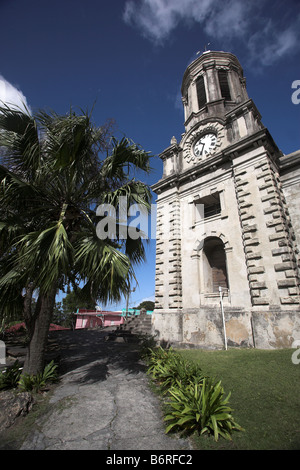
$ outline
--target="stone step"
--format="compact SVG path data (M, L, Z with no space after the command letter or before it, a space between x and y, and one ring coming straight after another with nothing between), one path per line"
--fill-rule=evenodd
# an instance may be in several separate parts
M128 318L125 323L119 327L118 326L118 331L129 331L133 333L137 333L150 334L151 332L151 326L152 322L151 320L151 316L147 315L141 315L137 316Z

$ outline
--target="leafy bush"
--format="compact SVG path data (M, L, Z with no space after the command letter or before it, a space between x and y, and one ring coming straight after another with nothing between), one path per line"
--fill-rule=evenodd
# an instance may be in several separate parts
M234 420L231 414L232 410L227 404L230 396L230 394L224 399L224 392L221 382L214 383L212 379L205 377L199 365L185 359L179 354L174 352L172 348L165 350L160 347L149 351L146 360L148 368L147 372L160 387L164 395L168 394L167 408L165 420L170 422L166 429L166 434L172 430L178 430L189 434L196 431L202 434L207 432L214 435L215 440L218 440L219 435L227 439L231 439L231 434L234 429L238 430L242 429Z
M168 389L179 384L187 385L192 382L201 382L204 377L200 368L197 364L184 360L182 356L173 352L170 348L167 353L165 350L163 354L160 350L159 352L156 361L154 360L149 367L148 372L154 379L159 381L162 388L165 394L168 390Z
M57 365L52 361L45 367L43 372L36 375L22 374L22 368L18 360L11 366L6 368L0 375L0 390L9 389L18 387L22 391L32 391L37 392L45 387L46 383L51 382L57 381Z
M21 391L32 391L37 392L44 388L48 382L53 382L57 381L57 366L53 360L45 367L43 372L36 375L23 374L20 378L18 385Z
M6 368L0 375L0 390L8 389L17 387L19 379L20 379L21 371L22 369L18 360L16 360L13 365Z
M189 433L197 431L201 434L206 433L213 434L216 442L220 435L226 439L231 439L231 434L234 429L239 430L243 430L234 420L231 414L232 410L227 404L229 400L230 394L225 398L223 398L224 392L221 382L215 383L209 378L204 378L202 383L190 383L187 387L180 383L175 387L168 390L171 397L169 404L169 412L165 417L165 421L172 421L166 428L166 434L173 428Z
M140 353L141 357L146 361L152 349L155 348L156 343L155 336L147 334L136 335L139 337Z
M168 362L172 360L173 352L172 348L166 350L160 347L153 349L149 349L149 354L145 358L148 368L147 373L155 379L159 378L161 371L161 367L164 367Z

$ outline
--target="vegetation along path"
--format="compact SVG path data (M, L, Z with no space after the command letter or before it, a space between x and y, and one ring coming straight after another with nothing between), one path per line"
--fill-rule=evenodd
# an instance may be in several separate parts
M143 363L139 358L139 348L136 343L110 341L104 340L108 333L100 330L56 331L56 337L61 349L61 379L50 400L46 413L37 419L33 430L23 442L21 450L170 450L181 450L190 449L189 441L172 437L165 434L161 408L158 397L151 391Z

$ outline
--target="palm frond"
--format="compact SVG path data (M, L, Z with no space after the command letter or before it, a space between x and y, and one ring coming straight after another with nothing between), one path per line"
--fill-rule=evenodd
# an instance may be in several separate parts
M37 124L34 118L29 113L17 108L11 108L5 106L0 108L0 147L5 149L2 159L4 164L15 171L22 172L24 177L27 173L31 178L41 165L41 160L40 145Z
M0 164L0 192L2 200L0 204L5 204L7 208L11 204L17 204L17 200L23 203L28 200L35 200L38 196L38 192L35 187L35 186L26 181L21 175L19 175L5 167Z
M16 245L19 250L18 260L19 264L27 267L26 270L31 276L35 280L35 284L39 286L41 290L46 292L57 283L60 277L64 274L68 274L73 258L73 248L69 240L64 226L61 220L50 225L47 229L26 234Z
M149 174L150 168L149 160L150 158L150 152L146 152L138 145L124 136L120 141L112 137L112 153L105 159L102 170L104 175L109 178L123 179L125 176L129 176L130 168L141 170Z
M83 236L78 240L74 247L75 251L74 262L77 272L80 272L81 277L86 280L85 290L90 289L90 294L95 298L100 298L105 302L113 300L120 300L121 296L128 288L128 284L133 275L132 267L129 258L116 247L106 241L100 240L94 232Z

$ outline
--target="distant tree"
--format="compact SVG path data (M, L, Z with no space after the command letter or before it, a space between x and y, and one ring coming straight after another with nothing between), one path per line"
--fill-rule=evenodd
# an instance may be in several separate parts
M73 328L76 322L76 317L75 312L76 314L77 309L81 308L90 309L95 309L95 301L89 297L82 294L82 290L78 286L75 290L69 291L66 296L62 299L61 306L61 311L62 325L66 327Z
M56 302L53 309L52 321L53 323L58 325L65 326L64 323L64 318L62 308L62 302Z
M87 297L82 295L82 289L78 287L76 288L78 289L68 292L67 295L63 298L62 302L62 306L64 314L71 313L75 313L78 308L95 309L95 302L91 297Z
M153 311L154 309L154 305L156 304L152 301L144 301L142 302L141 302L137 308L137 309L141 309L143 308L147 310L148 311Z
M149 210L152 196L148 186L136 178L136 170L149 171L149 153L125 137L119 141L112 137L109 126L96 127L91 121L91 116L87 113L77 114L72 110L65 115L42 112L34 114L5 106L0 108L0 146L4 150L1 155L0 178L0 316L4 317L14 311L22 313L29 335L29 342L23 372L34 374L41 372L44 366L45 348L57 292L68 285L84 283L83 290L94 299L103 303L120 301L123 295L128 295L134 277L134 266L145 259L144 241L140 238L127 238L117 231L114 240L99 238L96 229L100 219L96 211L99 204L110 204L117 210L120 196L125 196L128 206L139 203ZM31 309L31 301L34 291L38 294L35 307Z

